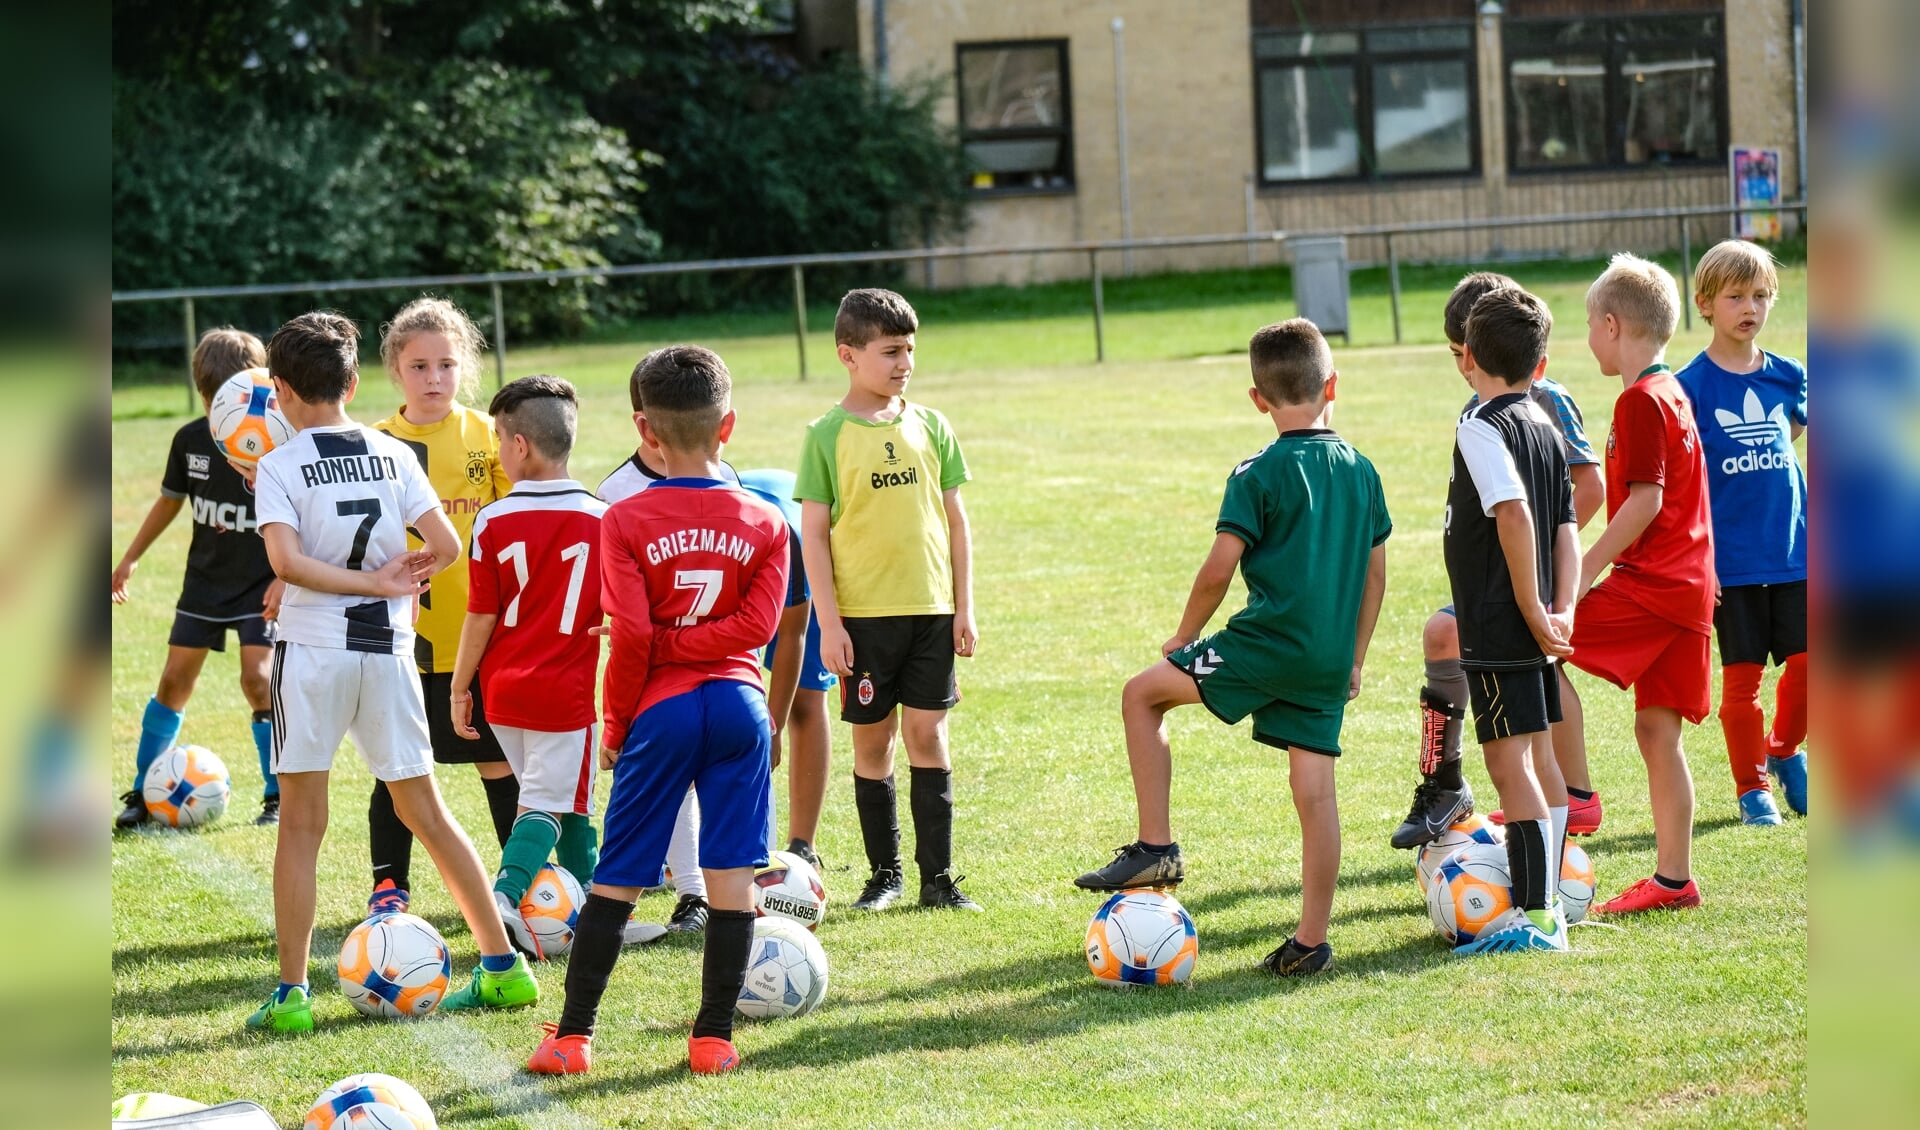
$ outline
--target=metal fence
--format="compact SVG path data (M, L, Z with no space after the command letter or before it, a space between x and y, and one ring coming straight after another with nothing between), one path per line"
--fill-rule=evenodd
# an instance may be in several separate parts
M810 266L932 262L936 260L1068 253L1088 256L1095 361L1105 361L1103 253L1234 245L1280 244L1310 237L1376 238L1384 240L1395 343L1402 341L1400 264L1395 239L1423 235L1629 221L1673 221L1679 234L1682 294L1689 292L1693 241L1691 220L1722 217L1732 224L1738 215L1749 213L1807 213L1805 201L1754 207L1718 205L1355 226L1311 231L1283 231L1085 241L987 248L951 247L723 259L562 269L213 287L191 287L116 291L110 296L114 304L176 301L182 304L184 339L189 362L197 337L194 302L198 299L457 286L487 286L491 292L496 383L504 383L506 366L505 286L518 283L667 276L787 268L791 275L799 380L806 380L806 307L804 269ZM189 412L197 409L197 394L189 380ZM1687 325L1691 327L1692 303L1682 302Z

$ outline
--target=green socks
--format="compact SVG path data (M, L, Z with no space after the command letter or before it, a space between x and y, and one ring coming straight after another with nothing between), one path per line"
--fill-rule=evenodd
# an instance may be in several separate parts
M590 819L586 814L568 813L561 816L559 837L556 853L558 863L576 878L584 890L591 882L598 862L598 837Z
M503 848L501 865L493 889L505 895L516 905L520 902L541 868L545 866L561 836L561 823L553 814L530 811L519 815Z

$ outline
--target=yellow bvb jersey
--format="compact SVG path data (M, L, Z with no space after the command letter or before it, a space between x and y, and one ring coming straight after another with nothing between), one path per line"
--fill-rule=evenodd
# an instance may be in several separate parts
M464 559L479 509L507 494L512 487L499 463L497 441L489 416L457 403L450 414L438 423L417 427L397 413L373 425L413 450L460 538L463 558L433 578L429 591L423 595L415 632L415 661L422 674L450 673L453 669L468 598L468 575ZM417 533L409 527L408 544L410 551L424 547Z

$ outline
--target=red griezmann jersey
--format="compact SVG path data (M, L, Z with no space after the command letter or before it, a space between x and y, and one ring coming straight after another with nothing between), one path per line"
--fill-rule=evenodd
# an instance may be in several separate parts
M490 723L544 732L565 732L587 728L594 722L594 684L601 643L589 631L601 623L601 521L609 506L572 479L517 483L508 495L484 507L475 519L469 558L468 612L499 615L479 669L485 716Z
M1634 382L1616 400L1606 453L1607 502L1609 522L1627 499L1631 482L1655 483L1663 487L1663 505L1652 523L1616 560L1607 583L1650 612L1676 625L1700 632L1711 632L1715 578L1709 504L1702 447L1691 404L1671 371L1663 368Z
M602 601L611 620L612 642L605 679L603 747L620 748L632 720L653 704L718 678L764 687L757 651L773 639L787 589L790 550L786 525L777 508L736 487L703 478L667 478L610 507L602 523Z

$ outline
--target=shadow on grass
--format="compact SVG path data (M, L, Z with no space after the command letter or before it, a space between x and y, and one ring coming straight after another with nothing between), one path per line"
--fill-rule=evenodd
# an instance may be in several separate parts
M1607 852L1638 852L1656 850L1655 834L1649 830L1614 836L1603 832L1574 840L1587 847L1590 852L1597 848ZM1693 828L1693 834L1696 839L1704 835L1743 826L1740 819L1729 815L1705 820L1696 819Z

